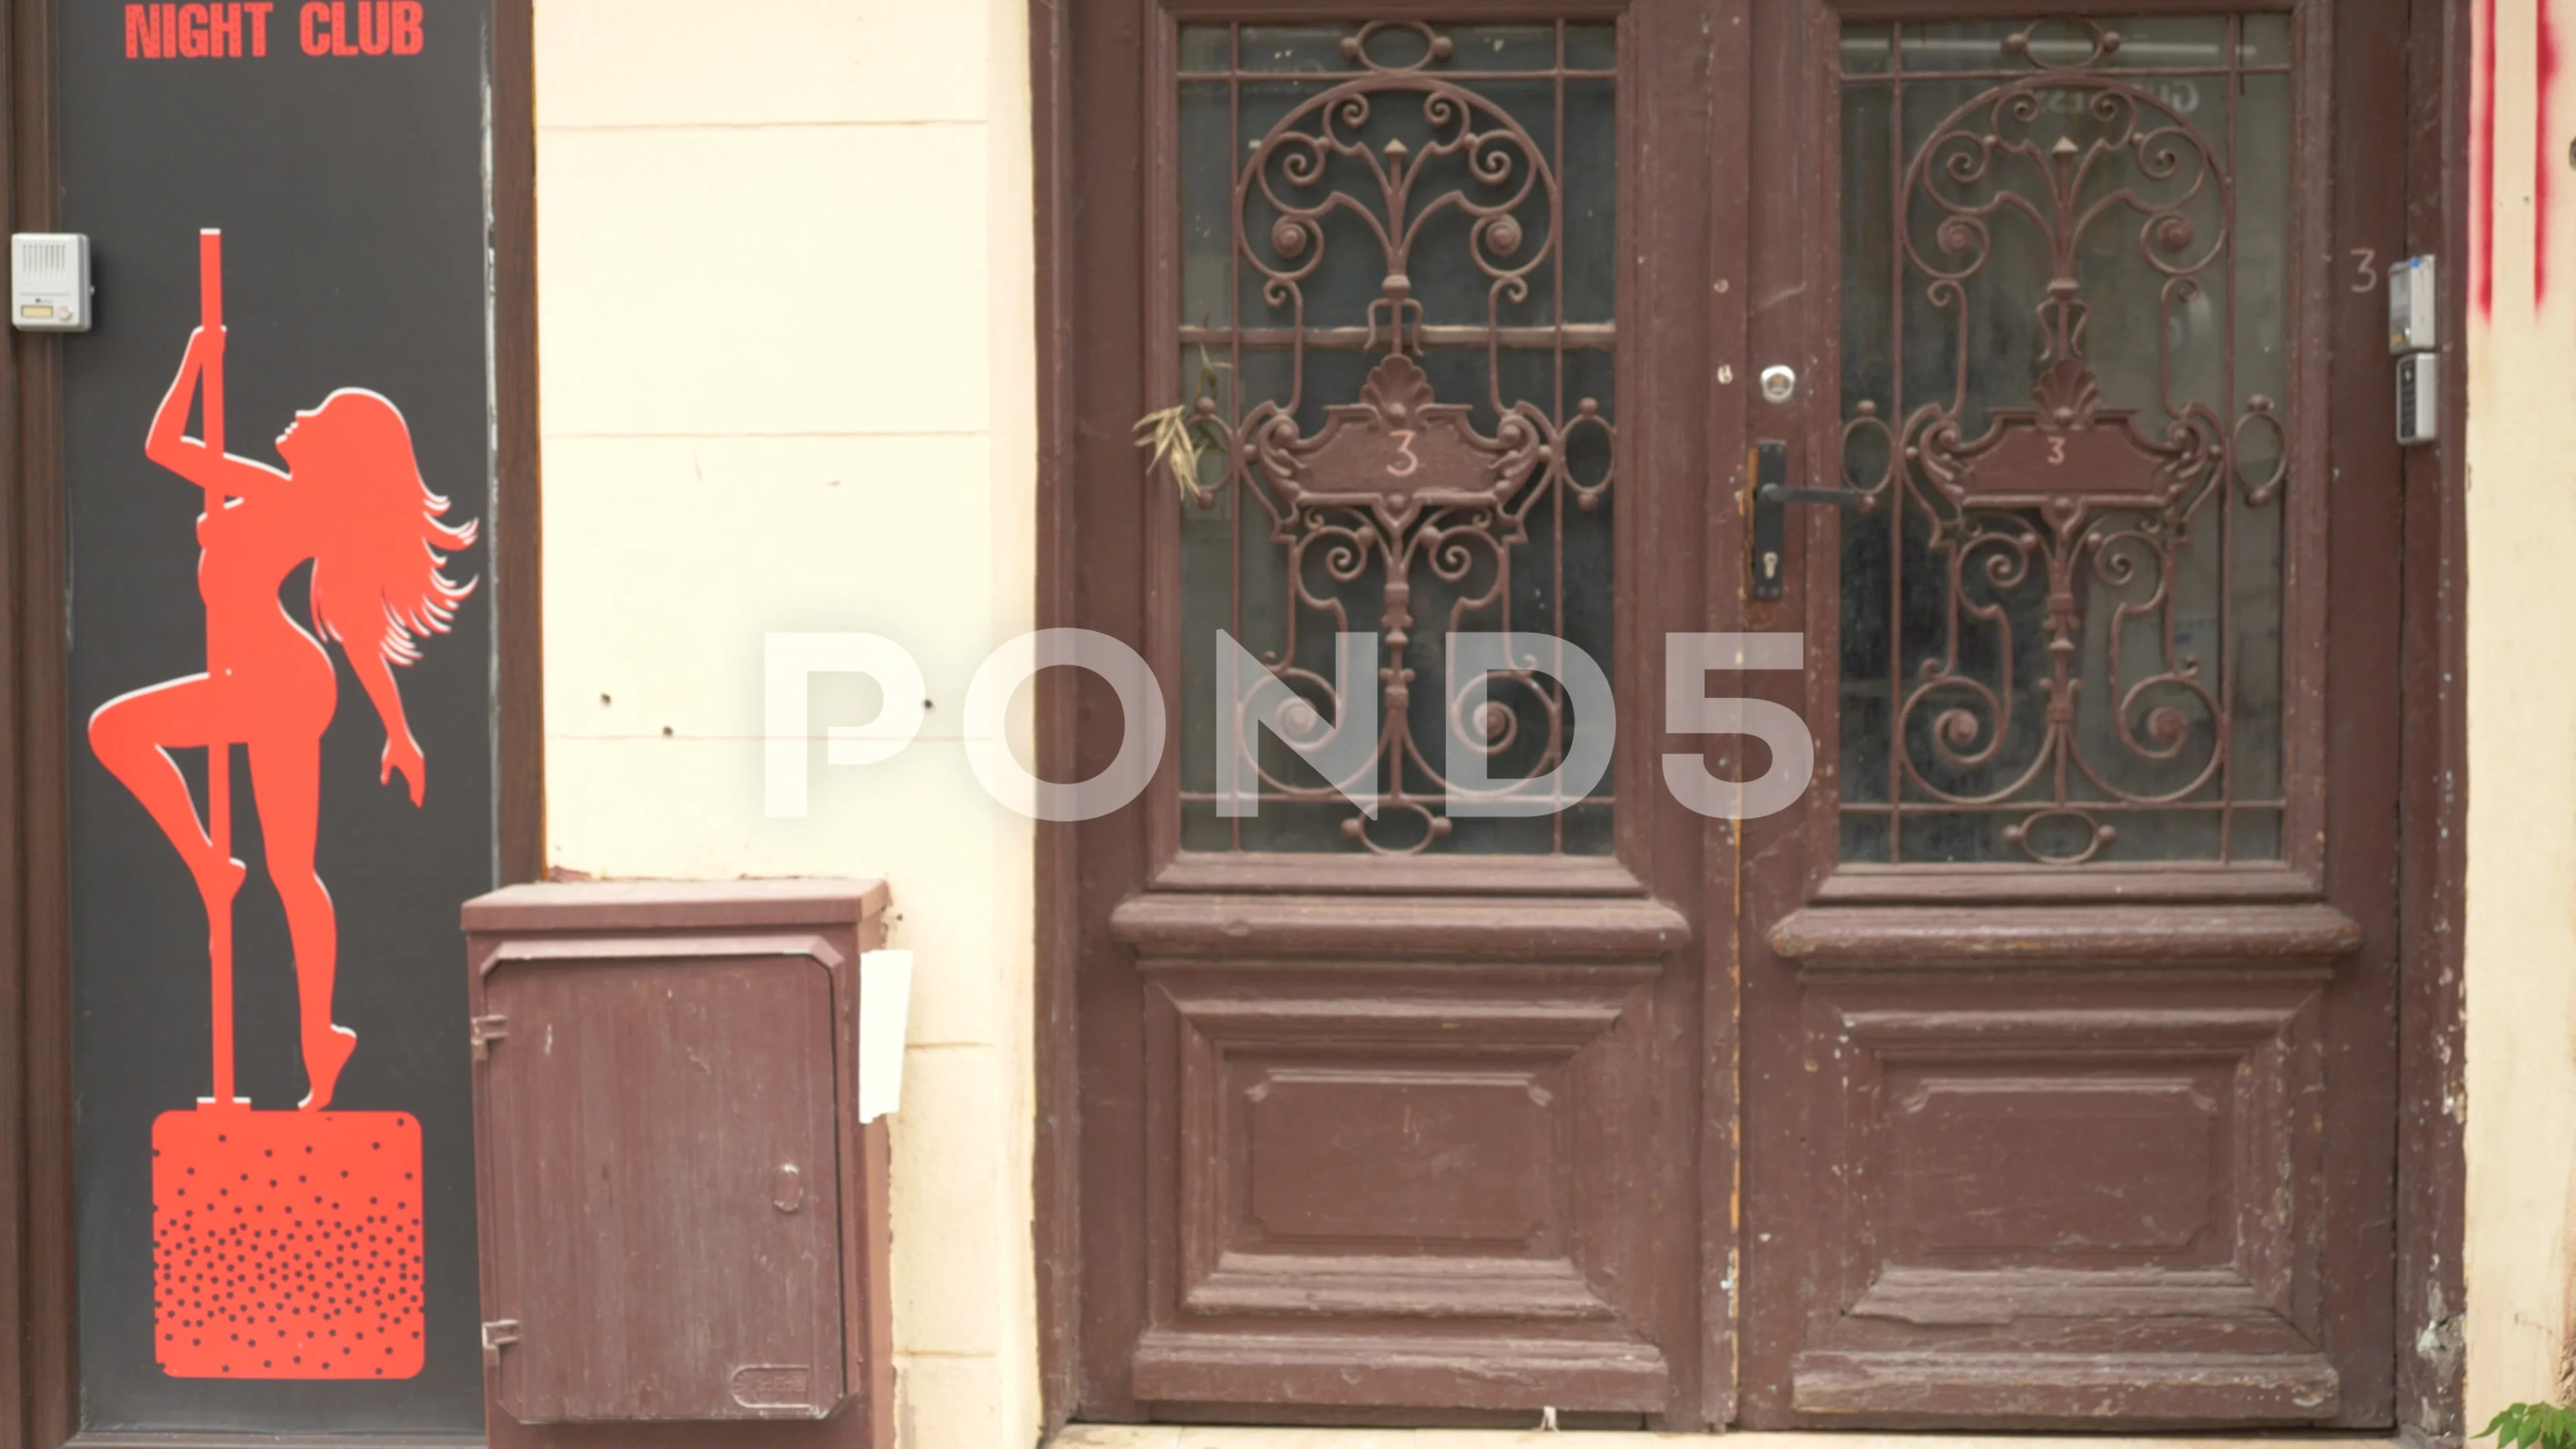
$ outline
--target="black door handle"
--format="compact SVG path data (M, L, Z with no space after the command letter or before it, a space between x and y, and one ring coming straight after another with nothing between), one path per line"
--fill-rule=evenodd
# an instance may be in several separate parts
M1782 440L1760 440L1753 449L1752 527L1749 534L1748 598L1758 601L1777 601L1784 595L1785 507L1790 504L1822 504L1867 510L1874 500L1864 493L1845 487L1820 488L1788 486L1788 444Z

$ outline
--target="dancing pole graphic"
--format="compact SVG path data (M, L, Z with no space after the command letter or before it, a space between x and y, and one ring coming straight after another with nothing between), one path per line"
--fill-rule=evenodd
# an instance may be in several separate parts
M204 1101L216 1107L248 1107L248 1101L235 1095L233 972L233 901L228 892L222 900L206 899L209 927L212 1096ZM201 374L202 438L206 451L220 457L225 453L221 231L211 228L200 231L201 334L212 341L212 356ZM218 738L208 745L208 832L213 848L227 858L231 851L230 740ZM211 609L208 616L207 675L214 681L228 681L233 673L222 656ZM226 504L219 488L210 483L206 489L206 513L213 515Z

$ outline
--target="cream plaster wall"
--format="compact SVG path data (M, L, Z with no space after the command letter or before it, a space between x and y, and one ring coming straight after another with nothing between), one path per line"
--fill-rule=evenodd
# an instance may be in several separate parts
M538 195L545 498L548 851L555 867L604 876L884 875L895 891L894 943L919 953L894 1175L896 1334L905 1444L953 1449L1032 1444L1037 1416L1030 1229L1032 830L985 800L955 740L965 684L990 647L1033 626L1034 358L1026 12L1019 0L537 0ZM765 819L761 793L763 633L780 630L866 630L897 639L922 662L933 707L922 740L894 762L829 769L815 750L808 818ZM818 680L813 724L869 714L872 685Z
M2570 1394L2570 1233L2576 1181L2576 726L2576 657L2565 632L2576 619L2576 405L2576 176L2566 150L2576 131L2576 97L2562 72L2550 116L2535 117L2535 0L2500 0L2495 7L2494 196L2486 224L2493 248L2493 313L2470 333L2468 576L2470 782L2468 810L2466 1124L2469 1173L2466 1336L2470 1427L2479 1428L2502 1403ZM2547 291L2534 298L2540 175L2548 176Z

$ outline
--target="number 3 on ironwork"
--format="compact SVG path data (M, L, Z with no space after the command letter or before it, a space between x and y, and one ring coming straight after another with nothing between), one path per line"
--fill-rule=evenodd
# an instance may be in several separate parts
M1416 434L1415 430L1393 429L1390 435L1397 440L1402 462L1401 466L1390 462L1386 471L1390 477L1407 477L1416 472L1419 466L1419 459L1412 449L1412 444Z

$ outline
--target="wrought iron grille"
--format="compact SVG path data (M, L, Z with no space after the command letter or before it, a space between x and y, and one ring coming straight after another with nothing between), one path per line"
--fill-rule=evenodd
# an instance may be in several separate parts
M1181 503L1182 845L1190 850L1597 854L1611 850L1609 786L1557 800L1539 786L1563 760L1577 720L1549 663L1524 650L1479 693L1445 677L1449 635L1490 631L1563 640L1611 667L1615 380L1615 27L1604 24L1455 25L1375 23L1184 26L1178 87L1180 267L1179 395L1220 445L1201 461L1203 496ZM1237 706L1217 700L1217 631L1228 633L1295 697L1269 716L1291 740L1326 734L1347 718L1335 653L1338 633L1376 631L1379 673L1348 684L1377 694L1374 815L1266 731L1233 789L1257 814L1220 811L1221 738L1242 727ZM1483 761L1487 795L1540 812L1500 818L1450 812L1456 750Z
M2286 16L2222 16L1847 27L1841 39L1843 202L1842 477L1875 505L1842 524L1840 803L1844 860L1884 864L2278 860L2281 853L2283 511L2290 475L2287 417L2290 223L2290 35Z

